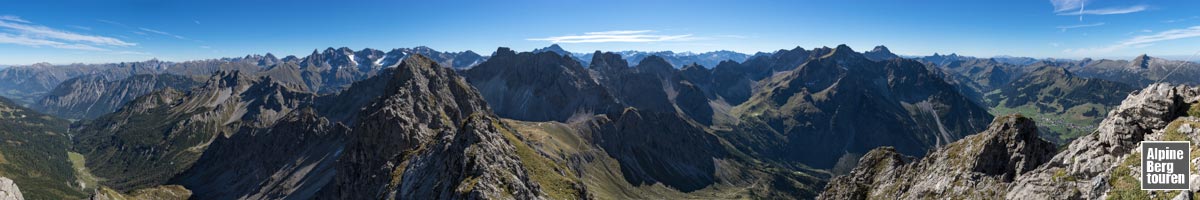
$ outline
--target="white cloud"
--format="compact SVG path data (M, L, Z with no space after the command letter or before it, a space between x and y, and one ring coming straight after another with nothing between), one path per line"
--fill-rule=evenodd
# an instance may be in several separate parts
M200 23L201 25L200 21L196 20L193 20L195 24L199 25Z
M1093 27L1105 25L1105 23L1101 22L1099 23L1084 24L1070 25L1066 25L1058 26L1055 28L1060 29L1064 32L1070 29Z
M1106 53L1131 47L1137 48L1141 48L1149 46L1157 42L1196 37L1200 37L1200 26L1195 26L1187 28L1168 30L1153 34L1136 36L1105 47L1096 48L1070 49L1065 50L1065 52L1082 54L1095 53Z
M12 21L16 22L27 23L32 23L28 21L20 18L21 17L10 15L0 15L0 20Z
M15 32L19 32L25 35L30 35L39 38L80 42L85 42L102 45L121 46L134 46L136 44L109 37L89 35L79 34L38 25L26 23L21 21L6 19L0 19L0 28Z
M151 29L147 28L139 27L139 31L140 30L147 32L173 37L178 39L182 39L186 40L188 38L178 35L172 34L168 32Z
M539 41L549 41L553 43L593 43L616 42L651 42L674 41L686 41L698 39L689 34L677 35L662 35L648 34L656 31L648 30L617 30L613 31L589 32L580 35L571 35L542 38L531 38L526 40Z

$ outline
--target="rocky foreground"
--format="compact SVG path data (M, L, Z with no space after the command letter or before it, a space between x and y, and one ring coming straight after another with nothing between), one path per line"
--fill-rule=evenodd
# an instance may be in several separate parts
M985 199L1001 197L1008 199L1134 199L1160 198L1191 199L1200 189L1200 177L1193 173L1191 191L1142 191L1139 187L1139 142L1149 140L1175 140L1200 141L1200 107L1200 88L1162 84L1155 84L1130 94L1099 126L1095 131L1074 141L1058 152L1052 144L1038 138L1035 124L1027 118L1017 115L996 118L988 130L939 148L924 158L918 160L898 153L891 147L878 148L866 154L852 173L832 179L818 199ZM1193 165L1200 161L1193 151Z

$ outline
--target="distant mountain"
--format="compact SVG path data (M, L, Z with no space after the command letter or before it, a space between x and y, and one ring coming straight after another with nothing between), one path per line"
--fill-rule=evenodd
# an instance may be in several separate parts
M710 68L715 66L722 61L729 61L742 62L751 56L749 55L732 51L723 50L700 53L664 51L628 51L612 52L619 55L630 63L639 63L644 59L651 56L656 56L662 58L670 63L675 68L681 68L684 66L692 64L699 64ZM574 55L584 61L593 60L594 53L582 54L577 53ZM591 63L585 62L581 64L588 65Z
M352 82L372 76L382 69L396 64L409 55L418 54L425 55L444 65L462 70L478 64L487 58L470 51L460 52L442 52L422 46L413 48L399 48L386 52L367 48L357 52L346 48L328 48L323 51L314 50L309 56L303 57L288 56L281 59L269 53L265 55L248 55L244 57L201 60L178 62L167 62L155 60L123 63L52 65L43 63L25 66L16 66L0 69L0 96L12 98L23 104L33 104L64 81L84 75L100 75L109 80L120 80L137 74L170 74L203 78L219 71L240 71L245 73L262 72L271 76L286 77L277 79L286 80L290 78L297 82L302 82L306 85L305 89L324 94L333 93L348 86ZM275 70L282 66L290 69L284 70ZM294 65L294 70L288 65Z
M91 119L114 111L125 103L145 94L168 87L180 90L186 90L200 83L188 77L169 74L156 75L152 74L141 74L118 80L111 80L101 75L86 75L67 80L59 85L35 104L36 109L65 119Z
M1184 61L1177 61L1147 56L1143 54L1130 60L1110 60L1106 59L1098 60L1084 60L1077 62L1077 68L1070 69L1082 77L1091 77L1120 82L1137 87L1148 85L1157 81L1176 84L1198 85L1200 82L1196 77L1200 77L1200 63Z
M463 76L479 91L499 116L514 119L532 121L567 121L576 117L589 117L594 114L602 114L617 113L622 108L610 92L601 87L591 73L568 55L562 55L551 52L532 53L528 52L517 53L507 48L499 48L488 60L477 66L463 72Z
M1066 69L1054 66L1041 66L1036 69L1012 81L1007 85L994 92L990 92L986 97L993 107L993 113L1002 114L1019 113L1032 118L1044 127L1042 135L1049 140L1061 143L1091 132L1102 121L1105 114L1120 103L1134 88L1125 84L1101 79L1077 77Z
M560 46L557 44L553 44L549 46L544 48L534 49L534 50L530 52L535 54L545 52L550 52L558 54L560 56L569 56L573 55L572 53L565 50Z
M921 155L929 149L955 141L965 136L982 130L992 117L985 109L958 93L954 86L942 81L941 77L917 61L896 59L882 62L872 61L844 45L833 48L813 49L807 61L795 68L770 77L762 82L748 101L734 108L732 112L741 119L735 130L722 134L732 143L752 155L781 161L796 162L819 168L835 168L843 154L853 158L879 146L893 146L899 151L912 155ZM808 152L799 155L791 152Z
M899 58L901 57L891 52L887 47L881 45L876 47L870 51L864 52L863 55L869 59L875 61L881 61Z
M67 129L69 122L52 116L42 114L20 106L5 98L0 97L0 177L5 177L16 183L25 199L80 199L88 197L84 187L92 187L79 184L76 180L82 180L76 172L69 157L70 137Z

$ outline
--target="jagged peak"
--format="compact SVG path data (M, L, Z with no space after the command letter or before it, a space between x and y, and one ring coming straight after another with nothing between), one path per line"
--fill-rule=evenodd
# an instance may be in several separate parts
M593 53L593 57L591 62L589 68L596 69L604 69L609 68L622 69L629 68L628 60L627 62L620 54L612 52L602 52L598 50Z
M889 53L891 53L889 49L885 46L883 45L879 45L875 47L869 52Z
M505 56L515 56L516 54L516 52L507 47L498 47L496 51L492 54L492 57Z

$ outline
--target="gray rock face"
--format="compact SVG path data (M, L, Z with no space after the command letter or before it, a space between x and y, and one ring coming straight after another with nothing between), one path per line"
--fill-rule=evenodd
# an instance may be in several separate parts
M20 190L16 184L10 179L4 177L0 177L0 200L25 200Z
M911 159L896 152L894 148L887 147L876 149L866 154L850 175L835 178L826 187L826 191L817 199L921 199L925 198L944 199L955 199L994 196L1006 192L1008 184L1016 177L1049 160L1055 149L1052 143L1038 138L1036 125L1031 119L1016 115L997 118L986 131L970 136L939 149L915 163L909 163Z
M512 145L505 140L497 128L500 122L491 112L481 95L449 68L442 68L424 56L411 56L390 72L383 95L367 105L359 116L344 153L337 163L334 184L323 190L325 197L340 199L421 199L425 198L446 199L540 199L544 195L538 185L529 179Z

